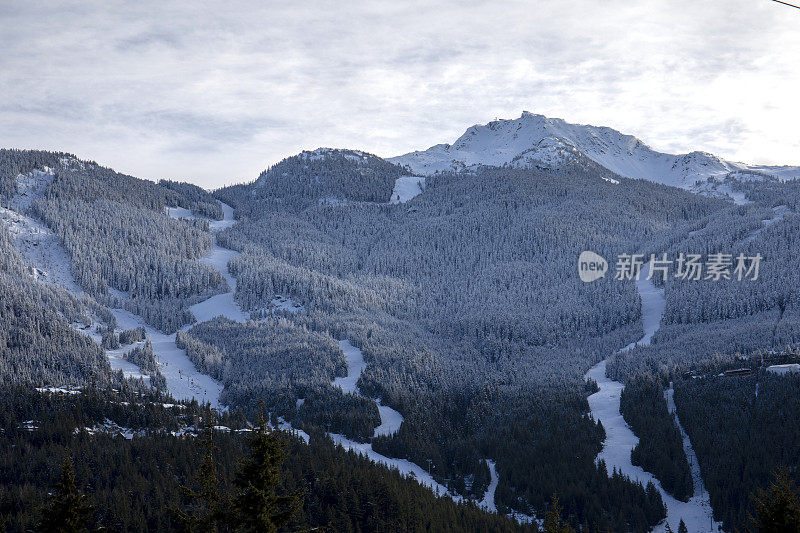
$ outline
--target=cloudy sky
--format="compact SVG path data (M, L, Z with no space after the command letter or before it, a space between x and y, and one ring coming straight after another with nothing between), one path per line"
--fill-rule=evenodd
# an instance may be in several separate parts
M800 11L768 0L645 1L589 0L534 2L315 2L149 2L61 2L0 0L0 147L59 149L140 177L186 179L208 187L253 179L261 169L301 150L323 146L357 148L388 157L456 139L469 125L518 116L523 109L573 122L610 126L638 137L655 149L670 152L704 150L749 163L800 164Z

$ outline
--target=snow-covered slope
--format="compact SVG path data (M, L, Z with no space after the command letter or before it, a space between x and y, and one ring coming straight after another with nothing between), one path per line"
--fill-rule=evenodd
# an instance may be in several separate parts
M497 120L484 125L472 126L452 144L438 144L424 151L418 151L388 159L388 161L409 167L415 174L428 175L441 171L469 169L479 165L557 168L581 156L590 159L614 173L624 177L645 179L687 189L701 190L709 177L719 181L730 173L744 171L783 180L800 176L800 167L778 166L754 166L726 161L706 152L693 152L681 155L673 155L655 151L633 136L623 134L611 128L572 124L525 111L519 118L511 120Z

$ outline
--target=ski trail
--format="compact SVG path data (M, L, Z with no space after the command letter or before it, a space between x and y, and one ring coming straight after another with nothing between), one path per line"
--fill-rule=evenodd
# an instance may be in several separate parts
M483 498L479 504L482 507L488 511L493 512L497 512L495 501L495 495L497 487L499 483L499 477L496 470L496 465L494 461L486 459L485 461L490 471L491 479L490 483Z
M362 443L349 439L343 435L334 433L328 433L334 442L348 450L353 451L389 468L394 468L407 477L413 477L422 485L432 490L439 496L445 495L457 502L464 501L462 496L449 492L447 488L435 481L432 475L418 465L405 459L390 458L375 451L370 443ZM362 351L347 340L340 340L339 345L345 356L348 370L346 377L337 377L333 380L332 385L341 389L343 393L361 395L357 385L358 380L367 366L364 360ZM404 419L399 412L387 406L381 404L378 398L377 403L381 421L380 425L374 429L374 437L391 435L398 431ZM491 476L491 481L484 496L479 505L488 511L496 512L496 507L494 501L495 492L499 481L494 461L486 460Z
M691 444L690 439L688 435L683 428L677 415L674 399L674 391L673 384L671 381L669 389L665 391L665 398L667 403L668 411L675 415L676 422L681 434L684 452L688 460L692 476L694 493L692 497L688 503L678 502L686 506L692 505L696 509L702 509L703 513L693 519L695 522L702 525L709 524L711 530L715 530L713 519L713 510L710 503L710 496L705 487L700 468L699 462ZM689 525L689 521L684 517L684 521ZM686 509L688 513L693 509Z
M587 398L592 416L603 424L606 434L602 450L596 459L605 461L608 471L615 469L644 485L652 481L659 491L667 509L667 518L653 529L657 533L665 531L667 523L675 532L682 518L691 532L716 531L716 526L707 496L703 497L703 492L686 502L679 501L665 491L658 480L650 473L631 463L631 451L640 441L625 421L620 411L620 402L623 384L606 377L607 360L603 360L589 370L583 379L592 379L598 384L599 390ZM650 271L650 264L646 263L642 268L636 287L642 301L642 322L644 333L641 339L623 348L620 352L628 350L638 345L643 346L649 345L652 338L659 326L666 304L663 291L646 279ZM684 450L688 449L687 456L695 457L687 436L684 440Z
M340 445L348 450L353 451L389 468L394 468L407 477L413 477L422 485L432 490L438 495L447 495L458 502L463 500L460 496L452 494L442 485L435 481L433 477L419 465L405 459L390 458L379 453L374 450L371 443L361 443L350 439L340 434L328 433L335 443ZM346 377L337 377L333 380L332 385L341 389L343 393L361 395L356 383L366 367L362 351L347 340L339 340L339 346L345 356L348 371ZM381 416L381 424L379 428L383 427L382 434L387 434L388 429L398 430L403 420L402 414L384 405L383 410L379 409ZM374 436L378 435L377 427ZM386 413L387 418L383 419Z
M37 280L60 288L77 297L83 297L85 293L75 280L71 272L71 259L62 246L58 237L45 224L29 215L33 200L42 196L54 177L53 172L48 169L44 171L37 170L17 177L18 193L9 200L9 208L0 207L0 218L8 227L17 248L28 263L34 267L34 275ZM176 334L166 334L146 324L142 318L126 310L111 308L111 313L115 316L119 328L126 329L144 327L159 365L159 370L166 379L168 392L177 399L207 402L213 407L220 408L221 384L209 376L199 372L183 350L175 345ZM233 300L236 282L227 269L227 262L239 253L215 245L200 261L218 269L228 283L229 291L212 297L189 308L200 321L222 315L239 322L245 321L248 317ZM105 351L112 371L121 370L125 377L149 380L149 376L122 356L136 345ZM224 215L223 220L210 222L211 230L216 232L235 224L232 207L220 202ZM179 208L167 208L167 214L174 218L194 218L189 211ZM75 325L76 330L91 337L99 344L99 335Z

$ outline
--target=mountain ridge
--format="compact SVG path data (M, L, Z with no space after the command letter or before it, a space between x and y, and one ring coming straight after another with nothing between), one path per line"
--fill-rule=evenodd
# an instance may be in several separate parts
M707 192L709 181L722 184L727 176L739 177L743 175L783 181L800 177L800 166L751 165L728 161L707 152L695 151L684 154L668 154L654 150L635 136L624 134L610 127L574 124L559 119L524 111L519 118L496 120L483 125L472 125L452 144L437 144L427 149L387 158L387 161L405 166L416 174L429 175L439 172L467 170L481 165L510 166L521 168L557 168L563 166L580 154L622 177L641 178L698 192Z

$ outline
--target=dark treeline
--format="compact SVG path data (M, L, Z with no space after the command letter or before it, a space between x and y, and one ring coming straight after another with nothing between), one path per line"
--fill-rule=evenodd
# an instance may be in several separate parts
M769 486L771 473L781 467L785 467L795 481L800 463L800 424L797 417L800 407L800 379L796 376L777 376L769 373L758 372L749 376L727 377L710 377L675 381L675 397L678 415L691 440L699 461L704 481L709 492L716 519L723 521L726 530L742 529L748 522L748 513L753 514L754 508L750 496L757 488Z
M0 395L0 519L8 532L26 531L37 525L65 457L72 457L77 487L93 507L89 525L117 531L181 531L185 523L178 519L181 512L192 513L198 501L186 499L184 487L195 487L206 450L202 437L189 436L177 437L169 433L190 425L195 431L210 423L235 429L243 427L244 419L234 413L211 419L208 411L196 404L180 404L172 408L170 399L153 394L86 390L78 396L40 394L25 388L1 389ZM308 446L296 439L287 439L286 458L280 469L281 482L275 491L303 494L302 505L287 526L288 530L323 528L336 531L537 531L535 526L520 526L513 521L443 497L438 498L414 481L335 446L317 432ZM221 501L236 496L237 487L233 485L241 459L248 454L247 433L213 431L213 462L219 484L216 492ZM139 432L130 440L101 430L93 435L82 428L91 428L107 420Z
M682 438L673 416L668 411L665 401L665 392L659 380L649 376L639 376L626 382L621 396L620 411L639 439L639 444L631 451L631 462L654 474L664 489L679 500L686 502L693 494L693 484L690 469L683 449Z

